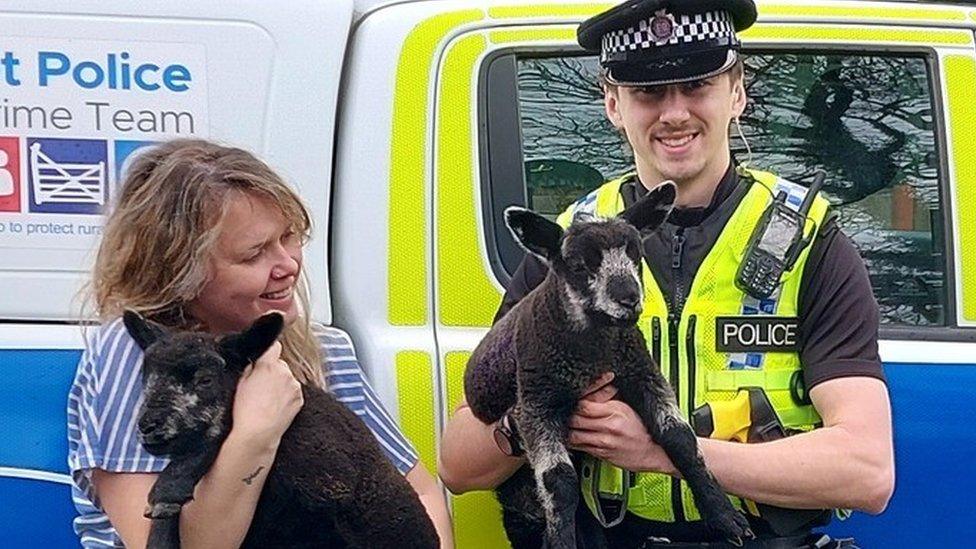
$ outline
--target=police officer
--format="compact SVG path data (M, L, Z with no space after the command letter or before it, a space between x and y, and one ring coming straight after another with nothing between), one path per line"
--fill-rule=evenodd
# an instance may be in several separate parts
M635 172L607 183L571 206L559 219L565 226L580 212L612 216L665 180L674 180L678 188L676 206L667 223L644 239L645 301L641 324L651 352L673 384L681 407L693 420L706 463L749 520L758 538L750 547L821 547L828 542L810 531L830 519L828 509L857 509L880 514L893 492L894 474L889 398L877 350L878 310L865 267L851 241L839 231L822 196L770 174L737 166L729 151L729 132L747 104L737 33L753 25L757 15L753 0L632 0L585 21L578 30L579 44L600 56L607 117L626 137L635 155ZM582 467L612 475L615 467L640 473L625 499L583 474L583 500L604 525L614 522L612 514L626 512L621 523L606 529L611 545L633 547L635 539L649 546L712 541L672 463L651 438L632 409L615 399L612 378L603 378L580 402L571 423L569 445L592 456ZM484 425L461 403L442 438L440 475L452 493L494 488L525 463L517 452L518 438L507 417L498 425ZM529 254L514 275L496 320L545 278L545 266ZM775 209L786 219L800 219L798 233L770 220ZM780 271L759 260L770 254L784 266ZM763 281L771 281L772 292L763 292Z

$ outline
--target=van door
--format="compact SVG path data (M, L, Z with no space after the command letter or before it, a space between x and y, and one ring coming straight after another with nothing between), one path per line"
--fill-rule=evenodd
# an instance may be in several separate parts
M118 193L120 176L128 159L142 147L170 138L208 138L253 150L296 187L310 206L316 233L304 259L314 295L313 316L322 322L331 322L326 258L332 152L340 71L353 13L352 0L240 5L231 10L217 0L165 5L131 1L97 2L58 0L40 3L0 0L0 287L0 514L0 546L76 547L79 541L71 526L75 515L67 466L66 409L69 388L84 345L80 323L94 314L83 292L106 211Z
M935 511L949 501L964 501L973 490L963 465L976 449L973 432L958 419L972 416L976 408L964 395L976 382L973 322L976 317L975 246L966 242L976 230L963 197L971 197L975 173L972 133L976 128L971 106L975 104L973 19L969 9L939 5L900 4L883 8L862 3L792 3L761 5L759 23L744 34L750 106L742 118L743 132L751 147L750 164L803 183L819 168L828 172L827 189L842 226L864 256L882 315L881 352L894 406L898 491L882 517L854 516L829 528L839 535L855 535L863 545L948 544L973 521L973 512L958 505L949 513ZM502 293L522 257L500 219L507 205L523 204L554 216L585 191L632 168L632 159L622 139L605 120L595 57L583 55L575 43L575 25L599 9L589 5L527 5L490 7L483 18L455 31L445 42L437 70L435 123L432 135L434 299L435 329L446 388L443 414L449 415L460 398L465 360L491 322ZM459 542L471 540L467 515L490 516L460 499L454 500ZM737 159L747 160L745 145L736 137L732 143Z

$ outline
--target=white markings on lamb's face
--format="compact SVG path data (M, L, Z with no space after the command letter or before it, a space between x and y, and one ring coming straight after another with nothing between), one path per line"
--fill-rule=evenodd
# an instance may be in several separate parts
M571 292L566 291L572 304L566 307L571 310L570 318L579 316L575 311L582 308L590 318L600 323L618 324L631 323L637 320L642 310L643 294L640 269L640 238L637 230L622 220L611 219L584 223L571 227L562 243L561 251L564 267L561 274Z
M220 436L224 417L226 410L222 407L208 407L208 413L210 420L210 426L207 431L208 437L214 439Z
M202 437L213 439L219 437L226 428L225 408L230 404L237 377L228 373L225 359L202 339L186 337L179 340L174 346L162 349L154 348L147 352L144 368L143 400L138 421L140 437L146 449L153 453L171 453L177 449L199 443Z
M590 284L590 290L594 298L594 308L617 320L635 320L642 310L642 303L643 293L638 266L628 254L625 245L603 250L603 257L598 271Z
M563 284L567 299L563 302L566 309L567 316L574 330L581 331L587 328L590 322L586 312L588 305L587 300L574 289L569 283Z
M186 418L191 407L198 399L193 395L188 395L180 385L170 385L166 376L153 374L147 377L143 394L144 406L139 418L140 434L144 444L148 447L157 447L173 440L179 434L181 427L187 423Z
M174 384L167 376L154 375L148 377L145 385L144 398L146 405L139 419L140 433L146 446L157 446L172 442L182 435L208 429L211 424L209 420L217 414L210 410L211 406L200 406L201 397L182 384Z

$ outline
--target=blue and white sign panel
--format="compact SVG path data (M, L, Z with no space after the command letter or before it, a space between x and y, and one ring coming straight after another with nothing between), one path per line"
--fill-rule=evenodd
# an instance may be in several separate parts
M79 268L75 254L65 255L65 266L52 265L49 256L36 266L42 255L17 251L56 250L91 251L101 231L103 215L115 195L125 162L141 147L175 137L207 137L208 131L206 54L202 44L129 41L123 42L16 37L0 37L0 249L7 250L8 267L27 270L36 268L74 270Z

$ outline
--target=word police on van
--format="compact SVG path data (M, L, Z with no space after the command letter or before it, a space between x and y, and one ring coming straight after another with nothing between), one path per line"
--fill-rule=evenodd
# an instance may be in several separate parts
M48 86L50 81L63 76L70 77L77 86L86 89L95 89L103 86L109 89L155 91L162 87L173 92L182 92L188 90L192 77L186 66L176 63L161 68L158 64L148 62L136 64L130 61L130 54L126 52L106 54L104 62L89 60L74 62L68 54L56 51L41 51L37 53L36 74L37 85L43 87ZM21 86L21 60L14 52L6 51L0 59L6 86Z

